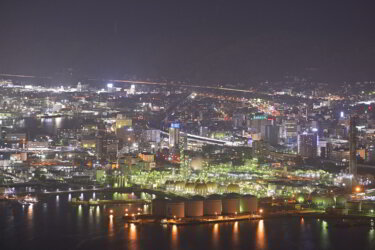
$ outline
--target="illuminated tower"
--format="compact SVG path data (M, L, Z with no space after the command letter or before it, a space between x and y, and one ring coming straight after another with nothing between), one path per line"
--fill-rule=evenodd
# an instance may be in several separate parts
M355 182L357 175L357 170L356 151L356 120L355 116L351 116L350 118L349 133L349 147L350 151L349 164L349 175L350 173L353 177L354 182Z

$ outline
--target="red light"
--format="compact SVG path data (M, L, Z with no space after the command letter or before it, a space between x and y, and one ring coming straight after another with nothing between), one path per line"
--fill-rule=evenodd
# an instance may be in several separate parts
M372 106L370 106L369 105L368 110L372 110Z

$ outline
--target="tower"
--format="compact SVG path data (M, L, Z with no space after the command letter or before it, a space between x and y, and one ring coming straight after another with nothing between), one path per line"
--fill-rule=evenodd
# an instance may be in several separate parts
M355 116L351 116L350 118L349 131L349 147L350 151L349 162L349 175L350 173L353 177L354 182L355 182L357 175L357 170L356 151L356 118Z

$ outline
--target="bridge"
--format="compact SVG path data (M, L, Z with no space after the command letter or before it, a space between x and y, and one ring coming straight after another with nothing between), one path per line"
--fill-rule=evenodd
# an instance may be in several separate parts
M219 145L224 146L238 146L238 145L232 142L223 140L213 139L215 138L204 137L196 135L183 132L180 132L180 135L183 136L187 136L189 142L190 141L195 141L206 142L204 143ZM169 133L168 133L164 131L160 130L160 133L164 135L169 136Z

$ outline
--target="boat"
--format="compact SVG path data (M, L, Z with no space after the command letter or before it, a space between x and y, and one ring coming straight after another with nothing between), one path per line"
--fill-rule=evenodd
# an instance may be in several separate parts
M29 195L28 195L23 198L18 200L18 204L19 203L22 205L32 205L38 203L38 201L36 197L32 197Z

